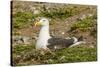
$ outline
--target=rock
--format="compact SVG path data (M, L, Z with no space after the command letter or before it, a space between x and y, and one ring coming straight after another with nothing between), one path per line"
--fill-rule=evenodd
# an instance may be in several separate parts
M30 44L30 37L28 37L24 36L23 39L23 43L26 44Z
M86 18L87 16L86 15L82 15L82 16L78 18L78 20L82 20Z
M88 14L89 17L92 17L94 15L92 14Z
M40 14L40 11L38 10L34 10L34 14Z
M91 48L95 48L95 46L93 45L88 46Z
M66 33L64 32L60 33L63 35Z
M19 44L22 44L23 42L22 37L20 36L13 36L12 39L13 44L17 44L15 45Z
M17 45L20 44L30 44L30 40L33 39L31 37L23 36L12 36L12 40L13 44Z

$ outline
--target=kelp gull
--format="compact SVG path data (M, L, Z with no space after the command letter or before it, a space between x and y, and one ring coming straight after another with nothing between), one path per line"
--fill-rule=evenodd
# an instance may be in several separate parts
M51 37L49 33L49 20L46 18L42 18L37 22L35 22L35 26L40 25L38 26L42 26L41 27L40 31L39 36L36 43L36 49L41 49L39 48L48 49L46 48L53 49L60 49L68 47L72 47L78 45L82 43L86 43L85 42L81 40L84 39L82 37L78 38L74 37L66 39L68 38L63 39L65 38L63 38Z

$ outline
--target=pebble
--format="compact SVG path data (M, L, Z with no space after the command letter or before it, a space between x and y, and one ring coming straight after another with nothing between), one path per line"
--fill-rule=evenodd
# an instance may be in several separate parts
M60 33L63 35L66 33L64 32Z

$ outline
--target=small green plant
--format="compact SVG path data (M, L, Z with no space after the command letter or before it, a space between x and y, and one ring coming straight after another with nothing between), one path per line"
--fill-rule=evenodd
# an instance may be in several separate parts
M34 17L32 13L30 12L18 12L14 15L13 16L13 20L12 18L13 23L14 24L12 24L14 29L17 29L22 28L30 22L30 20L34 19Z
M79 29L81 31L85 31L90 30L93 26L94 28L94 24L93 19L94 21L93 17L87 17L87 18L79 21L72 25L71 30L74 30Z
M12 48L13 53L19 54L24 51L28 51L36 47L33 45L24 45L20 44L22 45L17 45L13 46L13 50Z

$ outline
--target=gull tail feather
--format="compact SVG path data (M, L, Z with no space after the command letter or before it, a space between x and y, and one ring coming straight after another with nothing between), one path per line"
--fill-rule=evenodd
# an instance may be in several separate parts
M71 45L69 48L79 45L83 44L87 44L85 43L87 42L83 41L83 36L79 36L81 37L77 38L77 42Z

